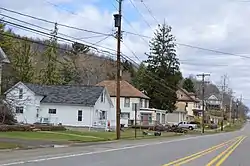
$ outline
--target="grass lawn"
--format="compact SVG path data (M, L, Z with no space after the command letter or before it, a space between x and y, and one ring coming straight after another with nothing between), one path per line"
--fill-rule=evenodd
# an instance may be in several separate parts
M2 132L1 134L0 132L0 137L9 138L23 139L34 140L44 140L62 142L83 142L100 141L105 141L108 139L102 138L91 137L87 137L72 135L63 134L52 132L54 133L40 132Z
M230 132L234 131L239 130L243 127L244 123L245 122L240 121L238 122L237 122L234 124L229 124L229 125L224 127L223 130L224 131L221 131L221 127L220 127L216 130L206 130L205 128L205 133L203 134L214 134L224 132ZM190 134L199 134L201 133L201 129L197 130L187 132Z
M230 125L225 127L224 130L225 132L229 132L239 130L243 127L244 123L242 122L237 122L234 124L230 124Z
M116 138L116 133L114 132L94 131L95 130L89 131L76 131L68 130L70 131L66 131L46 132L4 132L0 133L0 138L13 138L17 139L34 140L43 140L61 142L95 142L102 141L115 140ZM168 137L179 136L183 134L170 133L170 132L166 133L162 133L162 136L158 137L153 136L155 135L149 136L143 136L141 131L138 128L137 133L137 139L150 138L155 138ZM121 130L121 138L124 139L135 139L135 131L131 129L128 129L123 132Z
M12 143L0 142L0 149L13 149L21 146L19 146L19 145Z
M98 137L109 140L113 140L116 139L116 133L114 132L110 132L98 131L98 132L93 130L89 131L75 131L72 130L68 131L63 131L63 133L72 134L87 136L93 136ZM122 130L121 133L121 138L124 139L135 139L135 130L133 129L127 129L123 132ZM183 135L181 134L174 133L168 132L162 132L161 138L162 137L170 137ZM158 138L154 136L146 136L142 135L142 130L137 129L137 138ZM151 131L152 133L154 132L152 131ZM62 133L61 131L60 133Z

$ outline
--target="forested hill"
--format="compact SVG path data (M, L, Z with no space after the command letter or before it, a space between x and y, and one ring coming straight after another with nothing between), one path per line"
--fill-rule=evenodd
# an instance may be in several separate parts
M4 32L4 34L0 36L2 39L0 45L6 53L11 61L12 64L4 65L3 70L3 75L2 84L3 92L18 81L52 84L87 84L94 85L103 80L108 79L115 79L116 75L116 64L115 57L104 53L98 53L86 46L78 43L75 43L71 45L55 43L52 39L46 41L44 40L28 38L22 37L4 29L4 26L0 27L0 31ZM131 74L133 74L133 64L122 59L122 68L123 72L122 77L131 83Z

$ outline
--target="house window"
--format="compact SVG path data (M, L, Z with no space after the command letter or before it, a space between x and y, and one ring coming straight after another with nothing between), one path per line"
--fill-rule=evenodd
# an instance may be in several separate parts
M126 119L130 119L130 113L121 113L120 116L121 114L121 118Z
M130 98L125 98L124 105L124 107L130 107Z
M23 89L21 87L19 90L19 99L22 99L23 97Z
M106 120L107 118L107 112L105 111L100 111L99 121L100 120Z
M147 108L147 104L148 102L145 98L144 107L145 108Z
M56 114L56 109L49 109L49 114Z
M83 117L82 112L82 110L78 110L78 121L82 121L83 118L81 117Z
M49 123L49 118L44 118L43 121L45 123Z
M104 91L101 95L101 102L105 102L105 93Z
M23 111L24 107L16 107L16 113L19 114L23 114Z
M156 120L159 124L160 122L160 113L157 113L156 116Z
M166 123L165 114L162 114L162 124L165 124Z
M143 106L143 99L140 99L140 108L144 107Z

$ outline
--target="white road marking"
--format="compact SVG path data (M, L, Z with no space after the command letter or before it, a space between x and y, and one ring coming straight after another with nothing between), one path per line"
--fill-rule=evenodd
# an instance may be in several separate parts
M10 166L23 164L28 163L34 163L46 161L53 160L69 158L74 157L89 155L98 154L109 152L119 151L124 150L137 148L149 146L155 145L164 144L175 142L183 141L192 139L196 139L204 137L210 137L217 136L223 134L229 134L234 132L229 132L231 133L224 133L208 135L201 136L197 136L185 138L172 140L168 141L163 141L154 143L146 144L137 145L124 147L118 148L109 149L100 151L89 152L73 154L69 155L63 155L62 153L62 156L50 157L40 156L42 157L41 159L37 159L25 161L26 160L21 161L13 162L12 163L0 164L0 166Z

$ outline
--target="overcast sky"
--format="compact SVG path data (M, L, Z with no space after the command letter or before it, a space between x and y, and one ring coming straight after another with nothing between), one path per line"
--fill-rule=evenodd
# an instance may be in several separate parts
M211 74L209 80L217 85L221 85L221 75L228 74L228 86L234 90L236 98L243 94L244 103L250 106L250 74L249 70L250 54L250 1L244 0L191 0L187 1L181 0L143 0L144 4L139 0L131 0L133 4L128 0L123 0L123 30L151 37L158 23L163 23L164 21L173 28L172 32L180 45L177 46L178 56L181 62L181 70L184 76L195 75L203 72ZM0 7L2 7L48 20L72 26L94 31L110 34L114 33L114 22L113 15L117 10L117 0L0 0ZM125 32L123 38L122 52L138 62L138 59L131 53L131 49L142 61L148 58L143 54L148 51L148 44L149 38L142 38ZM59 32L77 38L81 38L85 41L93 43L116 50L116 43L114 38L110 37L102 36L86 32L65 28L59 26ZM1 14L17 18L52 30L54 25L8 12L0 9ZM44 38L44 37L27 31L15 28L14 32L25 35ZM232 54L233 55L221 54L215 52L202 50L190 47L184 45L188 45L210 49ZM27 26L28 25L9 19L5 18L9 21ZM89 39L88 37L96 37Z

